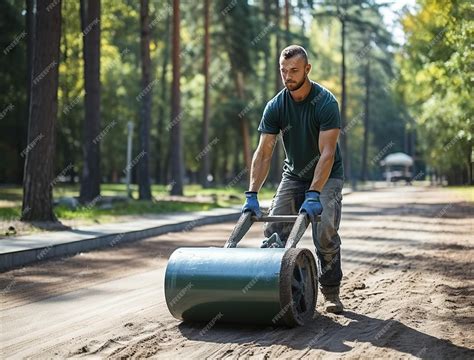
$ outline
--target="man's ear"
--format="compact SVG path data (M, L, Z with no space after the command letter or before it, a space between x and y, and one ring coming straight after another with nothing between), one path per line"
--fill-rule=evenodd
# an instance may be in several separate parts
M308 63L306 66L305 70L306 74L309 74L311 70L312 67L311 64Z

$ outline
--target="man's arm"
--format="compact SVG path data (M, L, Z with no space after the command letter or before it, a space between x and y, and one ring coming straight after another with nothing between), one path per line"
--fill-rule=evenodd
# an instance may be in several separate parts
M249 191L258 192L266 179L268 175L270 167L273 152L275 144L277 140L277 134L272 134L262 133L260 137L259 143L257 148L253 156L251 168L250 179Z
M315 169L313 179L309 190L314 190L320 192L324 186L328 179L334 162L335 152L336 150L338 137L341 129L335 128L324 131L321 131L319 135L319 143L320 157L318 161L317 165Z

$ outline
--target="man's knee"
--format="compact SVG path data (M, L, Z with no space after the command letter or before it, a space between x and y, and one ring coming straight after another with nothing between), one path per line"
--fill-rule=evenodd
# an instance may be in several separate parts
M321 254L328 255L333 255L339 251L341 243L340 237L334 223L331 221L325 221L322 219L321 223L316 225L316 229L313 227L313 238L316 248Z

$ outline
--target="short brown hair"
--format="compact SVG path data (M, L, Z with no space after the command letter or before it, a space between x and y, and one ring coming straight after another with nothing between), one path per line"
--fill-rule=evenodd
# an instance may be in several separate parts
M296 45L291 45L282 50L280 57L284 58L285 60L291 58L295 56L300 56L304 59L307 64L308 62L308 56L306 51L302 46Z

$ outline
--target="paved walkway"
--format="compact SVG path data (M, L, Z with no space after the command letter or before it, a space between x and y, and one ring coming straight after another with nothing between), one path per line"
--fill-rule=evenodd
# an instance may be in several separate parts
M240 214L240 205L229 208L212 209L208 211L162 214L152 218L148 217L138 221L84 226L65 231L39 232L34 234L8 238L0 240L0 272L13 268L54 257L70 255L103 247L113 247L120 243L134 241L148 237L160 235L169 232L188 231L197 226L237 220Z

